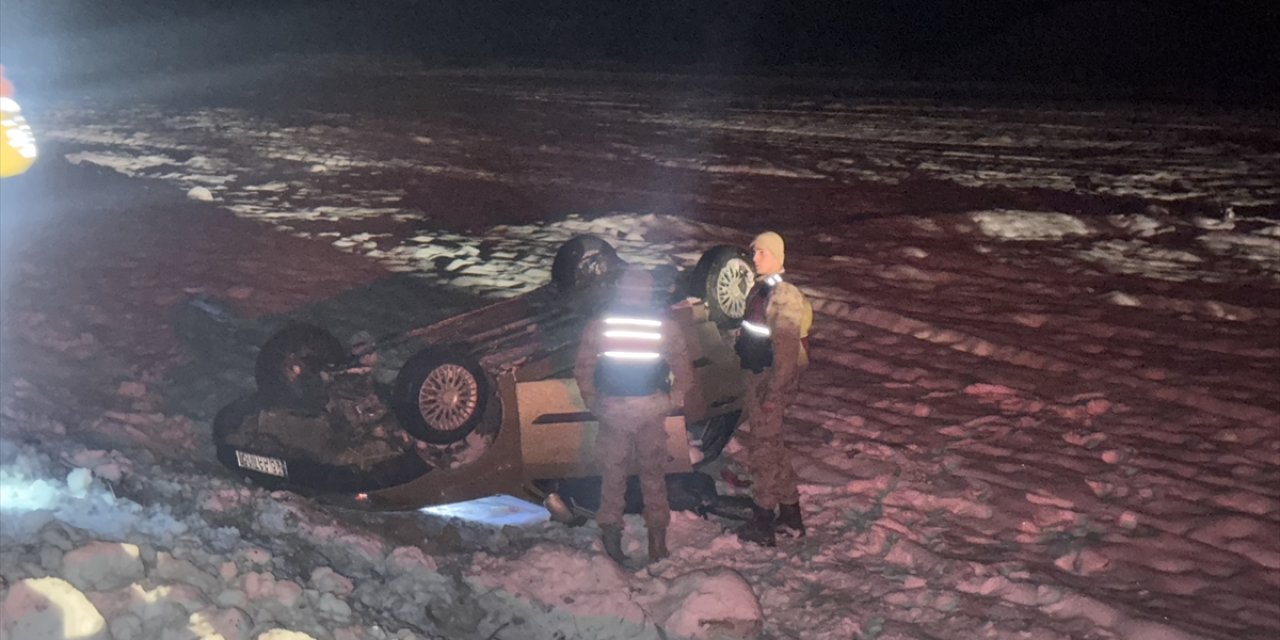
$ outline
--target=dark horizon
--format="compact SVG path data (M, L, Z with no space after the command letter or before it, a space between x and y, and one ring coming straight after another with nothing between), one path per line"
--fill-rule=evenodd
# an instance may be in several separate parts
M1104 93L1129 90L1138 95L1254 101L1275 97L1280 80L1280 9L1272 2L1245 0L1210 2L999 0L977 3L956 0L858 0L796 4L771 0L716 1L697 4L670 0L618 4L573 0L497 0L475 3L434 0L396 0L358 4L343 0L261 2L200 0L188 3L130 0L109 6L74 0L1 0L0 5L0 58L15 75L57 76L62 82L117 73L190 70L245 63L276 54L358 53L411 56L430 64L621 65L633 68L731 74L774 70L859 75L873 80L972 81L1082 87Z

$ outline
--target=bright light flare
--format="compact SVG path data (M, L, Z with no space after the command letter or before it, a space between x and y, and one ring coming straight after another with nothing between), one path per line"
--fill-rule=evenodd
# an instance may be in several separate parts
M9 177L21 174L31 167L38 155L34 134L22 115L18 103L10 97L0 97L0 149L0 177Z
M469 501L421 508L421 513L442 517L455 518L496 527L509 526L532 526L546 522L551 518L549 511L543 507L505 494L501 494Z

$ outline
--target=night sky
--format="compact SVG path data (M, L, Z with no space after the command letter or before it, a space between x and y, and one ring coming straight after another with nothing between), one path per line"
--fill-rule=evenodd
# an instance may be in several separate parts
M435 64L616 65L647 69L680 69L716 73L740 73L775 69L899 80L988 80L1040 84L1067 83L1106 88L1137 87L1163 93L1251 98L1273 95L1280 80L1280 1L1268 0L1179 1L1175 0L859 0L795 2L768 0L630 0L383 0L301 2L281 0L129 0L102 3L85 0L0 0L0 56L10 67L57 59L55 74L70 77L138 70L239 64L279 52L367 52L411 55Z

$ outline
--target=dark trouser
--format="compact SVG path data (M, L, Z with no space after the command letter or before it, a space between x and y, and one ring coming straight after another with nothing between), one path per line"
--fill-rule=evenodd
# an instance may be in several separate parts
M747 466L753 482L753 498L758 505L767 509L774 509L780 504L795 504L799 500L798 479L791 463L790 453L785 444L783 436L783 420L786 406L794 395L797 384L795 377L785 383L781 391L781 397L769 399L768 394L772 373L771 369L760 373L746 372L747 389L746 406L748 419L750 423L750 434L738 432L747 452ZM773 411L765 411L763 405L766 400L772 400Z
M602 397L594 410L601 424L596 439L596 456L602 474L601 501L596 520L600 526L622 526L625 503L626 479L630 472L638 473L643 496L645 524L651 529L665 529L671 520L664 471L670 460L664 423L671 408L670 398L666 393L636 397Z

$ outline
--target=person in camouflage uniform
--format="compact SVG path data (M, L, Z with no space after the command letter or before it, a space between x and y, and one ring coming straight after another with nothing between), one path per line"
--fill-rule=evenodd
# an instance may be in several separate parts
M777 531L798 536L805 534L799 503L798 482L783 435L783 421L786 409L796 392L799 375L808 364L808 335L812 320L812 308L802 292L782 278L785 253L783 239L775 232L765 232L756 237L752 247L757 280L748 296L743 322L735 347L744 368L747 391L745 407L751 431L739 433L747 454L747 466L753 481L754 517L737 531L741 539L769 546L776 544Z
M670 519L664 471L670 460L664 423L673 408L680 407L693 377L681 332L668 318L666 306L655 299L652 275L634 266L623 273L604 312L588 322L579 348L574 373L585 403L599 421L596 448L597 461L602 473L601 501L597 516L606 553L621 565L628 561L621 547L626 483L629 467L638 472L644 503L643 515L648 531L649 560L654 561L667 557L666 532Z

